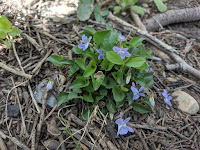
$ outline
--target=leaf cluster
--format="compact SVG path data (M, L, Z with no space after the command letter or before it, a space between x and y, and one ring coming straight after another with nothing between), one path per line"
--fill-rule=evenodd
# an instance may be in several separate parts
M142 15L145 13L143 9L144 8L149 7L149 3L150 3L154 2L157 8L160 12L165 12L167 9L166 5L163 2L167 1L165 0L148 0L142 3L141 4L139 0L115 0L118 5L117 4L114 8L114 14L116 14L120 12L121 12L122 15L126 15L126 12L124 10L129 6L131 6L132 10L136 13Z
M68 76L75 78L69 87L70 92L63 92L59 94L58 99L58 106L62 104L71 100L75 102L80 102L83 100L92 104L83 113L81 118L88 118L88 113L91 112L92 105L96 105L101 101L105 102L105 107L102 108L102 112L109 112L111 116L121 108L122 106L133 105L133 109L139 112L144 113L148 112L149 110L150 103L148 103L148 98L144 99L138 103L133 101L133 93L131 89L132 82L136 82L138 87L145 86L147 89L153 87L153 77L152 73L146 73L145 70L148 70L148 65L147 67L146 61L151 55L151 51L145 49L142 43L145 38L137 37L132 38L129 42L119 40L119 34L111 26L107 25L105 30L97 31L91 27L84 27L85 31L81 35L85 34L87 37L92 36L89 47L84 51L76 46L72 49L75 55L75 59L71 60L55 55L50 56L47 60L51 62L55 65L59 67L68 65L70 67ZM128 52L132 55L122 60L119 54L113 51L114 46L129 48ZM101 49L105 54L104 59L98 59L97 49ZM142 106L141 102L144 104Z
M12 36L10 37L15 37L16 35L20 33L20 31L18 29L14 28L11 27L11 24L9 20L4 16L0 15L0 38L6 46L10 47L11 46L11 42L12 42L10 38L8 37Z

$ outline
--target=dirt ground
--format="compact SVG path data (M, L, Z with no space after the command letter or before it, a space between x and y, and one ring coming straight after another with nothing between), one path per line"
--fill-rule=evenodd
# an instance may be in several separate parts
M131 123L135 133L130 133L124 136L116 137L117 128L114 122L110 121L109 117L94 113L89 121L83 121L78 118L87 103L76 103L70 102L58 108L54 107L45 107L41 104L34 104L33 97L34 91L38 89L38 84L42 81L47 80L57 72L59 75L53 90L56 94L67 89L72 80L67 76L68 68L58 67L49 62L45 61L47 57L54 53L62 56L66 58L73 58L72 50L73 46L79 44L81 40L79 36L82 31L84 26L91 26L98 30L106 28L94 20L94 18L84 22L78 20L76 13L77 13L78 0L24 0L20 1L16 0L4 0L0 2L0 9L1 15L4 15L11 21L12 25L21 30L21 32L29 36L34 39L38 46L31 43L26 36L22 34L15 39L15 47L21 64L20 66L12 48L1 47L0 52L0 61L19 70L23 67L24 72L33 76L31 80L17 75L0 68L0 149L4 150L25 149L39 150L48 149L53 150L78 149L74 141L66 131L66 124L69 126L72 133L82 149L103 149L157 150L200 150L200 112L194 115L190 115L179 110L174 102L172 107L167 106L159 96L160 89L168 89L171 93L175 90L180 89L193 97L200 105L200 81L187 72L180 70L168 70L165 68L166 62L158 60L153 61L154 86L152 89L156 103L154 111L146 114L141 114L129 109L123 117L131 117ZM157 38L173 47L178 51L181 58L194 68L200 71L200 21L194 21L169 25L150 33ZM196 0L169 0L167 3L168 10L199 7L199 2ZM140 17L142 21L151 17L159 13L156 9L154 5L150 5L150 13ZM136 25L128 11L126 16L116 15L133 25ZM121 25L114 22L106 18L106 21L113 26L122 29ZM12 114L7 114L5 109L10 109L10 105L15 106L12 111ZM108 4L111 11L113 10L114 2ZM61 113L66 122L65 124L58 114ZM122 30L123 35L128 35L128 32ZM43 117L37 112L43 110ZM100 106L94 107L97 113ZM3 138L1 132L8 136ZM149 43L145 41L145 46L148 47ZM43 119L42 124L40 124L40 119ZM118 112L114 118L120 114ZM5 145L6 149L1 148ZM171 60L172 65L175 62Z

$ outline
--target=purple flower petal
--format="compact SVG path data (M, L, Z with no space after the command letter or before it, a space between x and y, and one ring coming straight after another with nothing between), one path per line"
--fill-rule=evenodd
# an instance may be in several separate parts
M126 50L124 54L126 57L130 57L132 55L127 51Z
M171 100L172 100L172 97L170 96L166 99Z
M125 124L132 118L130 117L129 117L124 120L124 124Z
M124 57L125 59L125 55L122 53L118 53L123 61Z
M87 42L87 37L84 33L82 36L82 42L85 43Z
M165 102L167 104L170 106L172 106L172 104L170 100L166 99Z
M113 47L113 51L118 52L122 51L121 50L119 47L115 46Z
M131 89L133 93L138 93L138 90L133 86L131 86Z
M143 91L144 90L144 86L142 86L139 90L139 92Z
M90 36L88 40L88 42L90 42L92 38L92 36Z
M85 45L83 44L79 44L78 47L80 49L84 49L85 47Z
M122 126L118 128L118 131L120 135L124 135L128 133L128 128L127 130L126 126Z
M141 93L139 93L139 95L145 97L145 94Z
M126 127L128 131L133 133L134 131L131 127L127 126Z
M166 99L168 97L167 92L165 89L162 94Z
M124 52L128 50L130 48L123 48L122 51L124 51Z
M97 53L102 54L102 50L98 49L98 51L96 48Z
M133 97L133 100L136 100L140 97L139 94L135 94Z
M123 123L123 119L121 118L118 119L114 122L118 125L122 125Z

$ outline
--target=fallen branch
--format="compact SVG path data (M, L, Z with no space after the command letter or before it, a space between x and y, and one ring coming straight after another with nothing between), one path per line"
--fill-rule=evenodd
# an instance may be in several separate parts
M7 65L3 64L5 63L0 62L0 67L8 71L20 76L30 79L32 78L32 75L27 74L12 68Z
M9 139L15 144L24 150L30 150L30 148L29 148L24 144L20 141L14 137L12 137L5 135L0 129L0 137L4 139L8 138Z
M174 48L168 45L156 38L149 34L145 31L143 31L132 25L115 16L111 13L109 13L109 15L107 17L112 20L117 22L118 23L123 25L124 30L128 31L132 31L136 33L135 34L143 37L146 38L146 42L147 41L164 52L166 53L173 59L178 63L183 63L181 64L185 67L184 68L183 70L189 73L195 77L199 79L200 79L200 71L199 71L196 69L187 64L179 55L177 55L178 53Z
M151 31L159 28L160 27L158 23L155 21L157 21L163 26L164 26L175 23L188 22L200 20L200 7L195 7L193 8L182 9L176 10L170 10L164 13L159 14L153 17L154 18L147 19L144 23L147 29Z
M42 49L44 49L36 42L37 41L25 33L21 33L21 35L25 38L37 49L39 53L42 53Z

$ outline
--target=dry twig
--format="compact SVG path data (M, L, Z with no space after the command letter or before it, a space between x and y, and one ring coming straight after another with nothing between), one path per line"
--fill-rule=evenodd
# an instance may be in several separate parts
M15 69L12 68L14 67L8 67L10 66L3 64L1 61L0 63L0 67L8 71L20 76L24 77L28 79L31 79L32 77L33 76L22 72Z

